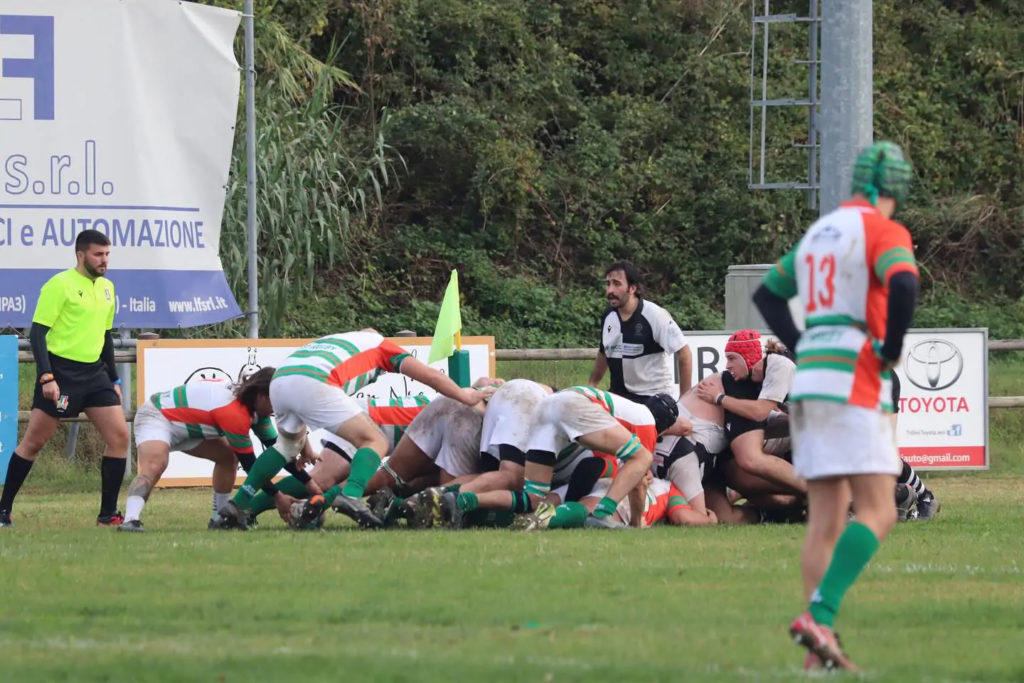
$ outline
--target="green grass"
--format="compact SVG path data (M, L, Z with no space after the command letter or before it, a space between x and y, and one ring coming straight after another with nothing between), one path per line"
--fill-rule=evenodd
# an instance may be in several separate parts
M149 533L132 536L92 526L96 494L33 494L19 499L17 527L0 532L0 681L333 680L711 681L790 680L799 678L802 656L784 632L788 622L801 608L798 555L804 529L799 526L517 533L505 531L359 532L334 515L322 533L292 534L270 517L250 533L207 532L203 527L210 500L207 490L157 491L145 513ZM957 476L943 482L943 512L934 522L899 525L847 599L839 623L847 648L871 681L1020 681L1024 676L1021 631L1024 600L1019 535L1024 519L1019 480Z
M270 516L251 534L205 531L209 490L160 490L146 508L147 535L129 535L92 527L98 503L98 442L85 426L80 460L68 463L57 437L27 483L15 509L16 527L0 532L0 681L333 680L713 681L792 680L800 677L801 655L786 637L785 626L801 607L798 556L804 528L796 526L520 534L504 531L363 533L334 516L323 533L293 534ZM946 474L933 484L944 510L933 523L899 525L845 602L839 625L847 647L870 681L1024 681L1024 598L1019 533L1024 523L1024 410L992 411L993 470L988 473ZM524 376L565 386L587 381L590 362L500 362L500 376ZM990 394L1024 396L1024 363L1017 356L995 357L990 366Z

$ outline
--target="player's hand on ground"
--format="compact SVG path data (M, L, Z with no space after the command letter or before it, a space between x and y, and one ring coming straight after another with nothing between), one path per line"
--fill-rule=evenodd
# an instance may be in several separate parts
M45 398L56 403L60 395L60 387L56 381L51 381L42 385L42 393Z
M297 501L297 499L279 491L275 495L274 503L279 515L286 523L290 523L291 517L290 519L291 505Z

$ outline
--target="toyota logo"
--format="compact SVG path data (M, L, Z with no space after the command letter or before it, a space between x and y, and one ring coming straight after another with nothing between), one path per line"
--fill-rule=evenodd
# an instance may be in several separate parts
M956 346L944 340L930 339L915 344L909 351L904 364L906 377L916 386L927 391L938 391L948 388L958 380L962 373L964 364L962 354Z

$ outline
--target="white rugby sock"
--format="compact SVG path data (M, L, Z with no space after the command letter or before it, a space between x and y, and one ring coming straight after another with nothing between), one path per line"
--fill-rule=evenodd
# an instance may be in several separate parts
M126 501L125 514L124 521L139 520L146 501L142 496L133 495L128 497Z
M211 518L212 519L217 517L219 509L225 505L231 498L231 492L221 493L214 491L213 494L213 506Z

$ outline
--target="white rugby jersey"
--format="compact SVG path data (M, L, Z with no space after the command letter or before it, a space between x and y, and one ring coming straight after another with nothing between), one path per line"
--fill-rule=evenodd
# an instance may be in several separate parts
M606 357L611 379L610 389L613 393L629 397L636 396L651 396L658 393L675 394L675 354L689 343L668 311L654 303L641 298L635 311L628 320L622 322L617 311L610 308L603 315L600 350Z

